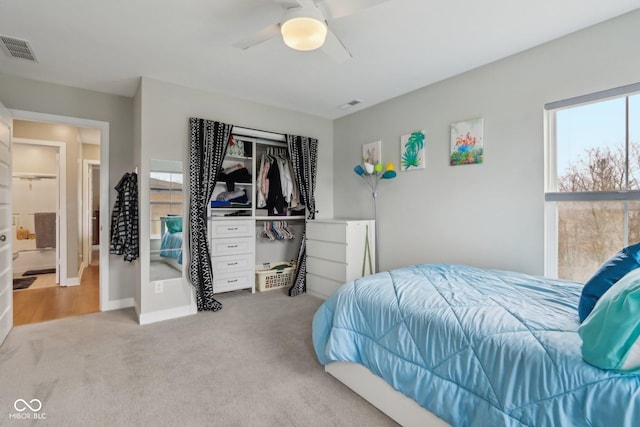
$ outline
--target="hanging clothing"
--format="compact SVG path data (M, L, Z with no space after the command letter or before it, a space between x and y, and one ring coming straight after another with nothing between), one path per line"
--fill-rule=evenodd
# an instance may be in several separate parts
M139 254L138 200L137 173L126 173L114 188L118 192L112 213L110 236L110 253L120 255L124 255L124 260L130 262L138 258Z
M282 215L285 211L285 200L282 191L280 169L276 160L274 160L269 169L268 176L269 183L267 200L266 201L266 207L269 215Z
M259 175L258 193L259 191L258 200L258 208L266 208L266 200L268 195L269 189L269 181L268 176L271 165L271 159L269 155L263 154L262 159L262 163Z
M288 160L281 156L276 159L279 168L281 185L281 190L285 201L288 205L291 199L291 195L293 190L293 183L288 165L289 164Z
M278 149L274 152L269 148L266 153L262 154L259 164L259 168L257 176L256 206L259 208L265 208L269 211L269 215L285 215L286 211L299 206L299 192L296 180L293 178L294 174L293 167L284 149Z

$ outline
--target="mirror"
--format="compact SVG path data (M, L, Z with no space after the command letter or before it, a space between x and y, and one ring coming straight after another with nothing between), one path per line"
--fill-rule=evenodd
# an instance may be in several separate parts
M155 160L151 160L149 185L150 215L150 281L164 280L174 278L182 277L183 248L184 249L182 228L183 224L183 173L181 161Z

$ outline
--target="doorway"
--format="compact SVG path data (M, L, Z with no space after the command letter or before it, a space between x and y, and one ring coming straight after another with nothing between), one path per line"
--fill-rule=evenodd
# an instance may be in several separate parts
M66 232L67 216L66 191L66 147L64 143L52 141L15 138L12 150L12 224L13 258L13 290L32 289L65 285L67 245Z
M31 323L63 317L100 311L100 304L102 300L103 282L105 289L107 281L103 281L103 273L100 263L102 252L100 244L104 239L100 237L103 232L102 219L98 216L102 205L107 203L108 197L103 197L104 172L100 167L103 147L101 141L103 135L108 136L108 124L105 123L18 111L12 111L14 115L14 141L19 141L25 134L30 137L48 132L66 148L66 155L61 155L59 161L66 160L68 181L60 187L66 190L66 197L62 198L61 205L67 208L68 214L67 220L60 220L58 268L60 275L57 288L40 289L36 286L30 298L29 292L14 291L14 325ZM24 311L31 314L25 318L20 318L22 307L28 307ZM88 253L85 252L84 242L88 242ZM67 248L63 249L63 243L67 243ZM97 127L86 126L95 123Z
M82 183L83 187L82 204L83 209L82 218L83 230L82 234L83 268L99 265L100 233L100 160L89 160L85 159L83 162L83 172Z

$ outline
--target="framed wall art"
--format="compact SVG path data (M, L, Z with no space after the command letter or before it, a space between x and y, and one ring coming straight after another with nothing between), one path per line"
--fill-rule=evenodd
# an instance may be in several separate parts
M401 171L407 171L411 170L424 169L426 160L425 157L425 131L416 131L409 134L400 136L400 155Z
M375 141L367 144L363 144L362 159L362 163L368 163L375 166L377 164L382 163L381 152L381 141Z
M483 134L484 118L477 118L451 124L450 133L451 143L450 166L470 164L478 164L483 162Z

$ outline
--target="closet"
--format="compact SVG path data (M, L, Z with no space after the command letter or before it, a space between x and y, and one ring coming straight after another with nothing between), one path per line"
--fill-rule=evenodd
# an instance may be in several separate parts
M263 270L262 266L295 262L305 229L305 208L299 201L299 193L293 174L286 141L283 135L244 129L233 130L208 208L208 236L213 272L213 294L243 289L256 290L256 269Z

